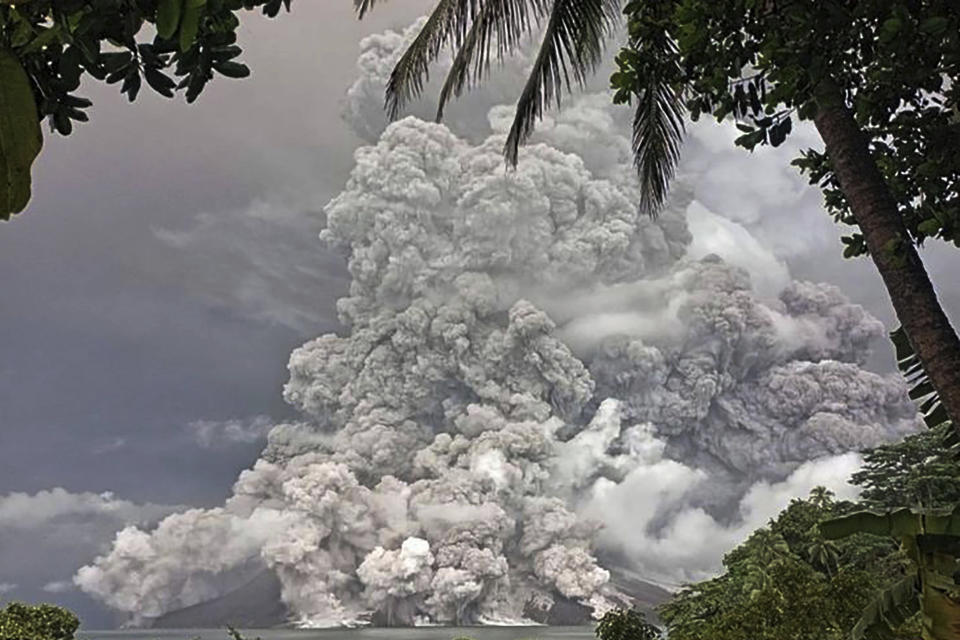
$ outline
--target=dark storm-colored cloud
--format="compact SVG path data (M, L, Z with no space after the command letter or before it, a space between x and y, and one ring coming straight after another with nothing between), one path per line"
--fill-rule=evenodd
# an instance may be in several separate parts
M57 484L79 489L121 488L134 498L204 502L225 492L240 459L228 459L219 471L191 470L191 480L181 477L196 445L182 430L189 422L269 414L282 418L286 410L279 397L288 353L304 336L336 328L334 300L342 292L343 262L314 241L323 220L315 213L345 180L356 139L339 123L339 97L348 86L361 34L410 20L418 7L389 8L364 25L356 22L349 2L321 6L301 3L294 15L270 21L250 15L241 34L254 75L248 81L215 81L197 105L174 104L146 93L137 105L127 105L111 87L91 86L87 92L95 100L94 118L66 141L49 135L37 172L36 197L27 213L0 228L0 267L4 272L1 307L4 331L0 338L0 492L41 489ZM216 486L194 481L216 478Z

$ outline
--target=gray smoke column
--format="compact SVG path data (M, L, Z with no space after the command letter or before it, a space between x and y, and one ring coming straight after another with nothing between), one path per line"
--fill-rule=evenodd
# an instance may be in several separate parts
M656 220L641 216L623 120L605 94L583 96L543 124L513 171L505 168L501 152L507 108L490 110L490 137L463 139L446 127L410 117L394 124L355 154L356 166L343 192L328 204L322 241L346 254L352 283L337 307L346 331L317 337L292 353L284 398L302 412L302 422L274 427L260 461L241 474L225 507L170 516L151 532L128 527L110 551L76 574L77 585L140 621L217 595L263 566L277 573L293 621L311 627L376 620L394 624L515 622L562 599L578 601L599 615L621 599L599 557L665 582L701 577L715 569L723 552L791 499L822 483L850 496L845 480L858 463L857 451L916 430L917 416L900 381L863 370L871 341L883 335L883 326L831 286L789 281L786 272L764 281L777 295L755 292L750 275L778 262L744 231L703 208L681 180L667 209ZM364 122L369 96L382 96L382 62L405 41L396 33L365 41L367 73L348 94L352 123ZM695 249L711 245L692 236L686 215L696 206L700 224L722 229L730 261ZM361 132L373 138L382 126L373 118Z

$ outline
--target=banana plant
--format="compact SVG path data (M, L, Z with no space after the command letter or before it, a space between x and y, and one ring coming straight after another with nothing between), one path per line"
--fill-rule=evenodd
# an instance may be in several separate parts
M852 640L892 640L897 638L896 630L917 613L921 614L922 640L960 640L960 504L948 510L925 509L922 505L916 508L903 508L883 513L864 511L820 523L819 527L824 538L830 540L861 533L897 538L912 566L904 578L887 589L867 608L852 632ZM909 385L909 397L917 403L922 417L929 428L939 430L950 422L939 397L901 326L890 334L895 350L899 370ZM960 440L953 429L947 428L943 446L960 458Z
M22 65L9 50L0 47L0 219L8 219L11 214L22 211L30 200L31 190L31 168L42 147L42 133L30 81Z
M889 588L867 607L851 635L852 640L893 640L898 638L897 629L919 612L923 640L960 640L960 506L948 510L900 509L883 513L859 512L819 524L822 536L830 541L859 533L894 537L900 540L901 546L911 563L910 569L903 579Z

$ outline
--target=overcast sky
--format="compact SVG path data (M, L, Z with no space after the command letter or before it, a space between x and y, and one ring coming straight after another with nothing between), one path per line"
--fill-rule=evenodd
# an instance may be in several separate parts
M431 3L426 0L387 3L362 24L355 20L349 0L294 3L294 12L272 21L245 15L241 38L253 76L243 81L215 80L195 106L163 99L147 92L132 106L111 87L91 86L84 92L95 101L91 123L79 126L68 140L49 135L35 174L35 197L28 211L0 230L0 598L59 601L79 610L88 629L112 623L106 611L65 584L77 567L90 561L122 523L149 521L179 505L209 506L223 501L239 471L255 459L269 424L292 415L280 398L289 351L310 337L336 328L334 302L347 283L341 258L325 250L317 240L324 203L341 189L352 164L352 151L360 142L340 121L341 98L353 78L359 40L364 34L406 25ZM801 188L796 177L775 181L741 152L731 149L730 163L706 167L712 207L774 243L796 277L835 282L889 325L892 321L885 295L869 263L840 261L838 235L813 190L788 198L804 205L766 218L763 213L788 190ZM960 284L950 281L958 258L942 247L930 259L948 307L959 308ZM880 353L874 368L890 367L888 354Z
M257 434L264 415L277 419L290 415L280 396L289 352L309 337L335 328L334 302L345 283L341 258L326 253L314 236L322 226L321 208L346 180L358 141L340 122L341 97L353 78L359 40L367 33L405 26L428 5L424 2L393 3L359 24L349 2L295 2L295 12L272 21L247 13L240 37L253 76L243 81L216 79L195 105L165 100L145 90L132 106L112 87L90 85L83 91L95 101L90 121L65 140L49 134L35 173L35 197L28 211L0 229L0 355L0 598L53 599L77 606L93 628L109 621L89 600L73 592L43 593L40 587L65 580L105 541L57 540L63 529L116 505L104 504L75 509L45 493L33 503L50 507L50 523L29 535L17 535L12 522L22 517L3 495L62 487L73 493L110 491L137 503L208 505L223 501L239 470L253 461L263 441L237 434ZM212 427L234 434L235 444L202 436ZM200 246L186 252L184 235ZM239 420L239 429L212 423Z

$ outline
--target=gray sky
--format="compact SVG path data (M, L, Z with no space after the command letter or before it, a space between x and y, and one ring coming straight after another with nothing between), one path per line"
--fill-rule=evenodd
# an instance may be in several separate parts
M165 100L145 90L132 106L113 87L89 86L85 91L95 102L90 121L66 140L49 134L35 174L35 197L28 211L0 229L0 319L0 598L55 599L78 607L90 627L102 626L111 620L89 600L73 592L46 594L39 587L69 578L107 540L58 539L59 533L90 514L63 516L40 528L41 536L12 533L4 519L3 495L62 487L73 493L110 491L138 503L209 505L223 501L239 470L253 461L262 443L254 441L203 448L187 425L196 421L248 420L264 414L279 420L290 415L280 396L288 353L307 338L335 327L334 302L345 280L340 258L326 253L314 236L323 222L317 212L345 181L358 140L339 121L341 97L351 80L362 35L408 24L428 3L396 2L358 24L349 2L295 2L295 12L272 21L247 14L240 38L253 76L243 81L217 79L195 105ZM271 284L290 278L306 290L280 292L299 309L313 309L312 317L285 317L282 299L271 305ZM177 232L188 232L201 245L188 252L177 246ZM297 281L297 268L312 272ZM204 218L214 230L203 234Z
M121 523L152 519L172 505L210 506L223 501L239 471L256 459L265 425L292 415L280 398L288 353L306 339L336 327L334 304L346 281L341 259L325 250L314 237L322 226L321 208L346 180L358 141L340 121L341 97L353 78L359 39L365 34L406 25L432 3L426 0L387 3L362 24L355 20L349 0L294 3L294 12L272 21L247 15L240 38L253 76L244 81L216 80L194 106L165 100L147 91L132 107L111 87L91 86L92 122L78 127L68 140L49 135L35 175L35 198L28 212L0 228L0 323L0 599L53 600L78 609L89 629L112 624L107 611L62 583L98 552ZM762 239L787 238L778 249L795 277L832 281L890 325L890 308L870 263L840 261L838 234L812 191L793 199L793 213L765 217L743 208L762 190L767 208L778 201L783 184L770 182L764 168L754 177L720 164L709 168L711 203L719 212L746 211L737 218ZM930 260L949 308L960 309L960 288L951 277L958 259L942 247ZM753 167L741 151L730 149L730 161ZM889 357L881 352L874 366L888 369ZM36 494L60 487L67 492Z

